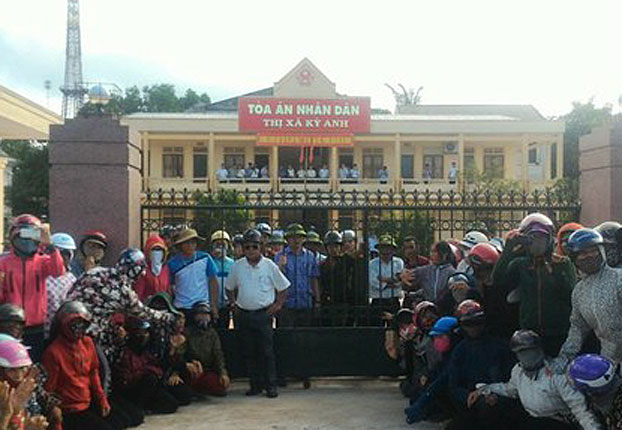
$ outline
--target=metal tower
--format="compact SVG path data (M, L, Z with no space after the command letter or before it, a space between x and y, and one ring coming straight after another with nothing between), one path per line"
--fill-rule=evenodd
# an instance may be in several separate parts
M66 48L65 71L64 86L60 88L63 96L62 114L63 118L74 118L84 103L84 97L87 91L83 84L82 72L81 49L80 26L79 21L79 0L68 0L67 19Z

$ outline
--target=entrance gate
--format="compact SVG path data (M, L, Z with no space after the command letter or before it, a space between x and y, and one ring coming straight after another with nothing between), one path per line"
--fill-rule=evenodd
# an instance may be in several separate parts
M580 204L568 194L549 191L519 192L476 192L433 191L396 193L347 191L335 192L309 191L303 192L222 191L214 193L185 190L149 190L143 193L141 212L142 241L167 226L177 228L191 227L198 230L200 235L208 238L214 230L224 229L232 235L262 222L270 222L274 230L283 229L291 222L301 223L307 229L315 229L322 237L327 230L353 229L356 233L360 246L351 281L356 291L354 302L347 305L322 304L302 321L295 321L293 327L276 327L275 344L281 374L288 376L368 376L397 375L402 372L398 365L389 359L384 352L384 330L377 311L368 304L368 271L374 245L381 234L391 234L399 245L406 236L414 236L420 253L427 254L433 241L462 238L469 230L481 230L493 237L502 237L517 225L526 214L538 211L546 214L559 226L579 219ZM244 373L235 330L226 330L222 337L231 374L238 377ZM322 296L338 294L342 286L329 277L321 286Z

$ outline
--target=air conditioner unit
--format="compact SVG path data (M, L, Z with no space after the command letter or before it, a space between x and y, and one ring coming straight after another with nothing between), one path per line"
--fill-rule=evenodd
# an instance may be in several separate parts
M453 141L451 142L446 142L444 146L444 153L447 154L457 154L458 152L458 143Z

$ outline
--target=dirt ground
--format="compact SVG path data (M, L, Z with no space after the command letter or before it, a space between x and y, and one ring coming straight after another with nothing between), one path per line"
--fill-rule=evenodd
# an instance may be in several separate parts
M408 429L435 430L443 427L438 424L423 423L416 426L410 426L405 423L403 410L407 402L398 391L396 382L376 380L370 381L321 380L312 382L312 388L306 391L298 384L291 383L288 387L280 389L280 396L276 399L268 399L264 396L250 397L243 395L248 385L244 382L235 382L229 395L224 398L210 398L183 408L175 414L168 416L149 416L139 429L160 430L219 430L317 430L340 429Z

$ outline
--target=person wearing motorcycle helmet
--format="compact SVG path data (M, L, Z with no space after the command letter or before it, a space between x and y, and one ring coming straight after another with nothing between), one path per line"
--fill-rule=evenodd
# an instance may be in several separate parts
M493 271L493 282L498 294L506 296L511 293L519 296L519 328L533 330L541 336L544 349L548 356L556 356L566 337L571 309L571 296L576 280L576 272L569 258L553 254L554 236L554 225L551 219L540 213L533 213L526 216L519 225L518 233L509 239L503 252Z
M23 339L25 345L31 347L30 354L34 362L40 362L45 337L44 326L47 316L48 299L45 281L48 276L59 277L65 273L65 267L61 253L50 244L49 232L41 223L39 219L31 215L20 215L13 220L9 229L9 238L11 245L9 252L0 257L0 303L11 303L23 309L26 316L25 329Z
M604 248L607 259L607 264L611 267L618 268L622 267L622 261L621 250L617 240L618 232L622 230L622 224L612 221L608 221L602 223L594 229L600 233L603 238L604 244Z
M269 244L269 240L272 234L272 227L268 223L262 222L256 225L256 230L260 232L262 237L261 243L262 247L262 254L267 257L268 257L270 253Z
M147 320L134 316L127 316L124 326L127 333L127 340L120 357L114 368L114 377L116 388L122 398L130 400L138 407L161 414L175 413L180 405L187 405L191 403L192 392L181 377L177 369L165 367L165 361L158 359L150 350L151 338L151 324Z
M71 271L71 263L73 259L76 248L75 242L69 234L65 233L54 233L51 238L52 245L60 251L66 270L64 274L58 277L50 276L46 278L45 282L47 293L47 299L48 303L46 320L44 326L46 338L48 335L52 320L57 310L65 300L68 293L76 280L75 276Z
M567 223L562 226L559 230L557 236L557 254L563 256L568 256L567 245L568 240L571 234L578 230L583 228L582 224L575 223Z
M100 363L93 339L85 334L91 324L91 316L85 305L77 301L68 301L61 306L55 316L51 333L50 343L43 356L43 365L48 375L45 389L56 396L61 400L60 407L63 413L63 428L87 428L112 429L107 417L112 413L110 403L102 385L100 374Z
M168 252L168 248L164 239L155 234L150 236L145 245L144 249L144 253L147 259L145 271L135 282L133 286L140 300L144 302L150 297L160 292L171 293L170 271L166 261Z
M105 256L105 253L108 247L108 241L107 237L102 231L96 230L88 230L83 235L78 247L79 253L72 263L71 269L76 278L80 277L83 273L100 265Z
M499 428L511 428L515 422L511 417L516 417L517 409L515 403L493 395L488 395L474 403L469 401L469 395L476 387L478 383L492 383L508 381L514 361L511 352L506 342L488 334L486 330L486 316L480 304L472 300L467 300L459 305L456 313L464 339L453 348L452 354L447 366L448 390L457 415L456 422L456 428L470 429Z
M0 305L0 334L7 334L18 340L22 340L26 322L26 316L23 309L11 303L7 303Z
M358 255L357 239L356 234L353 230L347 229L342 232L343 248L343 252L352 256L355 257Z
M282 251L286 244L286 242L282 231L278 230L274 230L270 238L269 242L271 253L271 258L274 258L274 256Z
M518 330L511 338L511 348L517 357L518 363L513 367L509 382L504 382L477 384L477 389L470 392L468 400L469 404L474 405L483 396L501 396L505 398L519 399L523 407L530 416L525 418L521 428L538 429L572 429L577 427L573 423L578 423L584 429L596 429L602 428L596 416L589 408L585 398L580 392L575 390L566 376L554 373L550 363L543 350L540 335L530 330Z
M243 242L244 244L243 235L238 233L239 234L235 234L232 240L233 248L233 256L234 260L244 257Z
M210 253L217 268L217 273L216 277L218 282L218 309L219 317L216 323L218 328L223 329L228 329L230 318L229 312L230 308L227 299L224 285L234 263L234 260L227 255L231 240L229 234L223 230L218 230L213 233L211 237L211 251Z
M226 367L224 354L222 350L218 334L214 328L210 327L210 316L209 307L203 303L198 303L193 306L192 319L186 330L187 344L185 355L186 361L196 361L200 363L202 372L190 382L192 388L200 394L218 396L224 396L230 385L230 381Z
M487 243L489 239L485 234L479 231L474 230L469 232L464 236L463 240L459 242L459 246L465 255L466 256L474 246L480 243Z
M325 261L326 257L322 252L324 247L320 236L317 232L313 230L309 230L305 240L304 247L312 253L317 259L318 265Z
M481 296L476 287L475 281L472 277L465 273L459 272L455 272L447 278L447 291L441 299L439 304L439 308L442 315L449 316L453 316L455 313L459 304L468 299L474 300L478 302L481 301Z
M622 359L622 320L619 313L622 308L622 271L607 266L603 238L596 230L586 228L573 232L568 241L568 249L570 257L577 269L581 274L581 278L572 292L572 313L570 317L570 327L567 338L560 353L560 368L575 357L581 350L588 335L593 331L601 345L600 354L618 365Z
M431 249L430 258L432 264L414 269L406 269L401 272L400 279L404 285L407 291L422 290L424 299L438 304L445 294L447 290L447 279L456 272L455 265L455 257L452 249L448 242L441 241L434 244Z
M89 328L89 333L101 348L111 365L116 362L119 352L119 347L116 334L117 327L113 317L117 314L131 314L149 320L151 324L168 333L173 333L176 316L170 313L158 311L147 307L139 298L133 288L134 281L145 271L146 263L144 255L139 249L129 248L122 252L116 265L112 268L98 267L87 272L77 280L68 295L68 299L82 302L91 314L93 325Z
M567 376L574 387L588 398L590 404L603 418L606 429L615 430L622 428L622 378L620 374L620 368L605 357L595 354L583 354L574 359L568 367Z
M489 243L481 243L474 246L466 259L470 267L472 268L477 287L480 294L484 295L487 288L492 286L492 273L495 265L498 261L500 256L499 253L495 247Z

